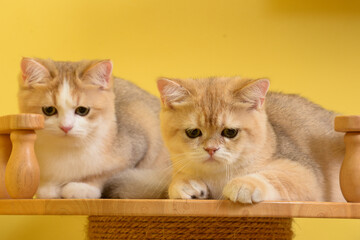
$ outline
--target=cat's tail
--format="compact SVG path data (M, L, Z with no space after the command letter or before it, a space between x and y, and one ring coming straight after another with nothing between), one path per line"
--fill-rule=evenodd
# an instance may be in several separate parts
M103 189L102 198L109 198L132 199L152 199L167 198L167 190L171 180L171 169L167 168L159 169L140 169L135 168L133 169L128 169L116 175L108 180Z

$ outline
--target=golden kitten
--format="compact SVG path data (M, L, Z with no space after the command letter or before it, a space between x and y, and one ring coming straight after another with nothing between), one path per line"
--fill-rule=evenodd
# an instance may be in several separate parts
M344 201L340 191L338 178L341 161L344 155L343 134L334 132L333 127L334 114L299 96L268 92L269 84L268 79L249 80L236 77L232 78L184 79L158 79L158 88L162 98L161 127L165 143L170 151L173 168L173 177L169 189L169 198L202 198L229 199L235 202L250 203L266 200L289 200Z
M167 151L163 145L160 133L158 113L160 109L160 103L157 98L151 95L129 82L112 77L112 64L110 60L96 61L66 62L29 58L24 58L21 63L22 77L19 82L19 102L21 112L43 114L45 118L45 129L37 131L37 140L34 148L40 165L41 175L40 186L37 192L37 198L100 198L105 182L111 180L105 197L128 198L161 197L166 190L166 168L170 164ZM159 171L165 174L160 183L165 185L159 185Z

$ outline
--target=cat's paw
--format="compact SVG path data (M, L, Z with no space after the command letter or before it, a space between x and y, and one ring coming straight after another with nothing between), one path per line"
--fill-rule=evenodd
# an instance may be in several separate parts
M94 186L90 185L86 183L76 182L70 182L63 187L61 191L61 197L67 199L97 199L101 197L101 193L100 189Z
M205 199L209 198L209 192L208 188L204 182L200 180L179 180L176 182L171 184L169 188L169 198L174 199Z
M47 184L45 185L41 185L38 189L36 193L36 197L42 199L53 199L60 198L61 196L61 191L60 187L56 185Z
M263 177L256 174L252 174L242 177L236 178L232 180L227 184L223 190L223 194L225 198L229 199L234 202L247 203L257 203L266 200L280 200L280 196L277 190Z

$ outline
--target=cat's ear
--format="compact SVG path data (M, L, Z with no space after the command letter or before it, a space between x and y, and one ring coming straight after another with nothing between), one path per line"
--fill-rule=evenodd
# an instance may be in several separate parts
M160 93L161 99L164 106L172 108L173 106L180 105L186 103L186 99L190 96L190 92L185 88L179 84L176 80L172 80L164 78L161 78L157 80L157 86Z
M82 75L82 80L90 84L92 84L98 86L103 89L107 89L111 88L112 84L112 73L113 65L111 61L112 60L104 60L96 63L87 68Z
M241 101L243 102L250 103L253 109L259 109L263 106L265 99L265 97L268 91L270 85L270 81L267 79L256 79L258 80L251 81L251 82L240 89L235 91L235 97Z
M31 58L24 58L21 60L21 64L22 78L24 83L29 86L45 84L47 80L51 78L51 75L48 69L43 65L35 59Z

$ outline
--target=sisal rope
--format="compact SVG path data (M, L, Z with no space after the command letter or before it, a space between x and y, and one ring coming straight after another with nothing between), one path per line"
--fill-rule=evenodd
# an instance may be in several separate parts
M165 216L161 217L149 216L143 216L139 217L133 216L90 216L88 226L88 240L110 239L161 239L165 240L170 239L176 240L181 239L192 240L199 239L239 239L243 240L247 239L256 240L288 240L292 239L293 233L291 229L292 218L248 218L244 217L240 218L230 217L173 217Z

